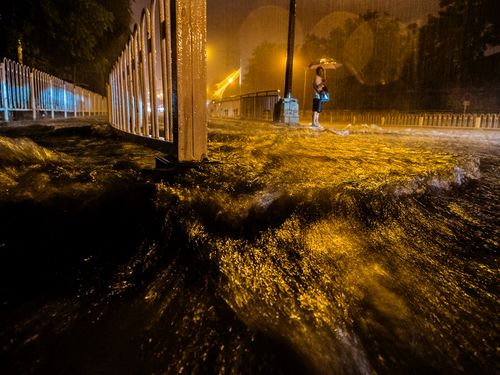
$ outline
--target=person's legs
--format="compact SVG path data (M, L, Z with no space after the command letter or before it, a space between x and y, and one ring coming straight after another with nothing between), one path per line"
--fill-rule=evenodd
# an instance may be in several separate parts
M316 113L314 125L317 126L321 126L319 122L319 116L322 110L322 101L318 99L317 111Z
M313 107L312 126L318 126L319 113L321 110L321 102L319 99L315 98L313 100Z

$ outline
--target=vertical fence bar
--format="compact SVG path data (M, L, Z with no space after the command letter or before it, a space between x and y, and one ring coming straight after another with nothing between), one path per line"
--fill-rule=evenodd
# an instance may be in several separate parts
M87 89L86 91L87 95L86 96L87 112L87 116L91 116L91 94Z
M128 131L132 133L134 132L135 122L135 103L134 92L133 77L132 58L133 41L130 38L126 49L127 71L127 77L128 95L127 97L129 109L128 122Z
M166 56L167 60L166 64L167 80L167 90L168 98L169 102L168 107L169 125L168 136L169 141L174 142L174 125L173 104L175 99L173 95L173 60L172 29L172 13L171 11L172 7L171 0L165 0L165 21L166 43Z
M148 135L148 109L146 86L146 55L144 42L145 26L145 12L143 11L141 22L139 38L139 51L140 73L141 88L142 110L142 128L139 133L144 136Z
M119 111L118 118L118 123L119 129L123 131L124 129L124 123L125 113L124 115L125 101L123 83L123 62L122 58L123 54L122 54L119 59L118 64L117 78L118 82L118 93L119 103L118 107Z
M73 86L73 114L76 119L78 116L78 110L77 106L78 102L77 99L78 99L76 95L77 87L78 86Z
M114 91L114 114L115 118L114 123L117 128L119 128L120 121L119 102L119 83L118 76L119 72L118 67L118 62L116 65L116 69L114 73L114 82L115 86Z
M66 83L63 83L63 100L64 116L65 120L67 117L67 98Z
M127 127L127 132L131 132L133 127L132 123L132 119L134 115L134 102L132 93L133 91L131 77L131 45L132 44L128 43L125 51L126 53L124 57L125 61L125 71L127 94L126 98L127 102L127 122L126 129Z
M114 89L115 85L114 80L114 67L113 69L109 75L109 84L107 85L108 97L108 118L111 125L114 126L116 125L115 121L114 108Z
M37 109L35 91L35 84L34 73L32 72L30 72L30 96L32 112L32 116L33 120L36 120L37 116Z
M134 52L135 48L134 43L134 38L133 34L129 37L128 46L128 54L127 56L129 68L129 90L130 110L130 133L135 134L136 123L137 103L136 91L135 82L135 69Z
M162 77L163 125L164 127L162 136L168 141L171 140L170 115L171 112L169 96L169 80L171 72L169 72L170 62L171 61L170 56L171 51L170 48L170 30L168 26L169 22L169 10L167 6L168 4L168 0L159 0L159 20L161 59Z
M115 91L115 103L116 109L115 107L116 119L116 125L119 129L120 128L121 122L121 118L120 103L121 105L120 98L120 83L119 76L120 72L119 68L119 64L118 62L116 69L117 69L115 73L115 82L116 86Z
M109 79L109 83L106 84L107 102L108 119L108 123L113 124L112 115L112 102L111 98L112 98L111 84L111 79Z
M54 103L54 92L53 79L51 78L49 79L50 95L50 102L51 118L53 119L55 118Z
M129 108L128 93L128 83L127 70L126 47L121 58L122 62L121 67L121 71L123 102L123 122L122 126L124 131L128 131Z
M140 95L141 87L140 81L139 54L139 37L140 31L138 25L136 25L133 32L132 37L133 41L132 56L133 61L132 65L133 75L133 85L135 101L135 114L134 112L135 120L134 125L133 134L140 134L140 130L142 118L142 103Z
M13 110L15 108L14 105L11 93L12 92L11 71L11 64L9 60L5 60L5 81L6 105L6 111L8 114L8 119L10 119L10 115L9 110Z
M110 74L109 77L108 98L108 109L109 111L108 115L110 123L114 126L116 126L115 105L115 97L114 92L116 85L114 79L114 66L113 69Z
M1 65L1 92L3 105L4 113L4 118L5 122L9 122L9 108L7 90L7 79L6 64L6 60L4 59Z
M9 88L11 99L12 109L18 109L18 96L17 91L18 93L17 87L18 89L17 74L17 64L11 61L10 63L11 69L10 67L9 72L10 77L9 79L10 83Z
M151 136L156 139L159 139L158 122L158 117L156 101L156 74L155 59L156 55L155 34L155 25L154 18L151 17L151 13L155 14L156 0L151 0L151 10L146 9L147 40L148 63L149 67L149 83L151 114Z

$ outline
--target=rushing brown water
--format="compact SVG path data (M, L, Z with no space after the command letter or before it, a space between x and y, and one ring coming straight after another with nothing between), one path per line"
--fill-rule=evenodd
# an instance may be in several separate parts
M2 373L316 373L320 374L419 373L498 373L496 357L498 338L498 289L500 133L494 132L383 129L372 126L351 127L348 132L316 131L252 123L217 122L209 125L209 160L196 166L153 171L155 151L120 141L107 126L96 123L74 127L34 127L0 130L0 344Z

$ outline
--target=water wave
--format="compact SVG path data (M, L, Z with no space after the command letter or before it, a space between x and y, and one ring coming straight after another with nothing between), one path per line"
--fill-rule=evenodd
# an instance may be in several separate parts
M0 303L6 313L0 332L0 345L9 358L0 368L14 373L41 372L97 373L105 362L111 372L192 373L299 373L326 374L495 372L498 335L497 259L499 248L498 149L458 142L454 139L354 132L344 138L332 133L260 125L242 130L235 124L214 124L209 131L210 162L179 170L151 171L155 153L114 139L110 134L72 133L36 140L39 145L13 139L1 169L18 187L0 201ZM25 156L31 148L43 156Z

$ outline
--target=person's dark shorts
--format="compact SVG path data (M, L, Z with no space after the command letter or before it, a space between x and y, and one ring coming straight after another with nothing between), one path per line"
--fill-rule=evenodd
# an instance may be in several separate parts
M314 98L313 101L313 112L318 112L319 114L322 110L322 101L320 99Z

